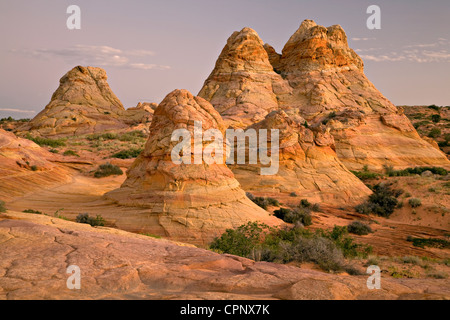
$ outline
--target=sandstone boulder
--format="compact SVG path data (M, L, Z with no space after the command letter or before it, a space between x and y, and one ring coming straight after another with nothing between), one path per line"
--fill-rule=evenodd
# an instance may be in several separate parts
M186 129L193 134L195 121L200 121L204 132L209 129L225 130L225 126L220 116L210 103L199 97L195 97L186 90L174 90L164 99L155 111L150 130L150 135L144 150L127 172L127 179L119 189L109 192L105 196L123 206L134 206L148 208L148 231L154 234L162 234L173 239L193 243L206 243L222 233L227 228L236 227L249 221L259 220L271 224L278 224L279 220L273 217L249 200L231 171L225 164L208 164L204 161L200 164L175 164L171 158L172 149L178 142L171 142L172 133L177 129ZM195 156L193 147L191 157ZM201 150L206 147L203 143Z

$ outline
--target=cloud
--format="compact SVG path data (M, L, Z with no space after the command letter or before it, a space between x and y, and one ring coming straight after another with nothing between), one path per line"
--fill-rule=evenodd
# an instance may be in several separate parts
M136 58L145 59L155 55L154 52L146 50L123 50L107 46L79 45L74 45L76 46L58 49L23 49L19 50L15 49L11 50L12 52L22 54L29 57L48 60L50 59L59 58L72 65L89 65L101 67L119 67L131 69L151 70L152 69L163 70L170 69L170 66L138 62L132 61Z
M355 49L355 52L359 52L362 59L366 61L383 62L393 62L400 61L420 63L441 62L442 63L450 62L450 43L447 39L439 38L438 41L430 43L415 44L402 46L398 50L387 53L381 48Z
M30 110L10 109L12 108L10 108L0 108L0 111L14 112L19 113L28 113L33 114L37 112Z
M376 38L370 38L366 37L362 38L354 37L350 39L353 41L363 41L376 40Z

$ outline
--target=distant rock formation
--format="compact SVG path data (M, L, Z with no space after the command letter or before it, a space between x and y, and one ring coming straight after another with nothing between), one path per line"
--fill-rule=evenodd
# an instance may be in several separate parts
M106 72L102 68L77 66L61 78L59 87L54 93L49 104L31 121L17 129L16 133L21 134L28 132L34 135L47 136L60 136L79 135L123 129L135 124L151 121L151 105L142 105L126 110L108 85Z
M51 153L29 140L16 137L13 133L0 129L0 200L7 201L15 197L21 196L33 191L56 184L67 182L71 179L67 170L48 160L54 156Z
M273 217L248 199L230 169L224 164L208 164L203 161L199 164L175 164L171 158L172 149L178 142L171 142L172 132L177 129L186 129L192 133L194 129L194 121L201 121L203 130L216 129L223 133L226 128L221 117L208 101L193 95L185 90L174 90L164 99L155 111L150 130L150 134L144 150L127 172L127 178L121 187L106 194L107 198L113 200L120 205L148 208L148 215L144 216L140 225L147 226L148 231L154 234L163 234L172 239L192 243L206 243L222 233L225 229L238 226L250 221L260 220L269 224L279 224L280 220Z
M381 94L365 76L363 70L363 60L348 46L346 33L338 24L327 28L317 25L313 20L305 20L289 40L279 55L269 44L264 45L255 32L247 27L231 36L217 61L213 71L206 81L199 95L212 103L232 127L242 127L256 123L271 111L281 109L289 115L297 115L303 117L311 125L325 123L334 137L338 157L348 168L357 170L366 165L371 169L382 169L384 164L399 167L426 165L450 165L444 154L422 139L403 113ZM235 39L246 39L239 42ZM247 120L239 122L240 118Z
M280 150L279 169L277 174L269 176L261 176L258 170L252 170L253 167L257 167L261 165L236 165L230 166L239 182L246 191L272 194L281 193L293 193L317 202L340 203L358 203L372 192L339 161L335 152L334 140L328 129L323 125L313 128L306 128L303 124L303 119L296 117L290 117L282 110L272 112L263 120L249 127L257 132L261 129L279 129L279 144Z
M126 121L136 123L142 123L147 124L151 123L153 116L154 112L159 104L154 103L144 102L139 102L136 107L126 109Z

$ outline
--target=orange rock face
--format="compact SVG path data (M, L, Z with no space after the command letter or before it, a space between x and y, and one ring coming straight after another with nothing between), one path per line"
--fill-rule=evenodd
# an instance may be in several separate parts
M210 101L225 119L232 119L228 124L238 127L253 124L261 120L261 116L277 109L282 109L290 116L301 116L313 125L322 122L326 123L335 139L336 152L340 160L347 168L357 170L367 165L372 169L382 169L384 164L399 167L423 165L450 165L444 154L419 137L406 116L377 90L364 74L362 59L348 46L346 34L338 24L327 28L317 25L313 20L305 20L300 27L291 37L279 55L269 44L262 46L262 42L253 30L246 28L232 35L216 63L215 69L207 80L199 95ZM250 104L237 103L254 94L262 99L252 99ZM233 120L247 114L247 121L240 122ZM238 37L247 40L235 44ZM237 78L236 74L244 73L245 77ZM261 53L261 48L265 48L266 54ZM241 90L243 82L247 90Z
M222 116L227 125L239 128L244 128L263 119L270 111L278 109L277 94L281 94L290 89L279 75L275 73L271 64L263 43L256 32L249 28L244 28L240 32L236 32L228 39L227 43L217 61L214 69L206 81L199 95L212 103Z
M281 110L271 112L264 120L249 127L259 132L260 129L279 129L280 158L278 174L269 176L261 176L257 170L252 170L253 165L236 165L231 167L236 177L246 191L254 191L273 194L280 193L294 193L314 201L334 203L338 202L347 203L357 202L370 194L370 190L345 167L339 160L334 150L334 138L324 126L312 128L307 128Z
M53 185L69 181L70 177L67 171L56 164L49 161L53 155L30 140L18 138L12 133L0 129L0 200L5 201L15 197L21 196L27 193Z
M150 135L144 150L127 172L127 178L122 187L109 193L105 196L121 205L147 207L149 215L147 223L161 227L170 238L195 243L204 243L221 234L226 228L235 227L252 220L261 220L270 224L278 224L278 219L272 217L248 199L230 169L224 164L208 164L203 161L199 164L175 164L171 157L172 150L177 143L170 140L175 129L185 129L194 134L194 121L201 121L203 130L214 129L224 132L225 126L220 116L210 103L200 97L195 97L186 90L175 90L167 96L155 111L150 130Z
M34 135L49 136L62 136L87 134L127 128L131 125L151 120L151 111L142 107L138 107L125 110L122 104L108 85L106 72L102 68L77 66L61 78L59 87L54 93L49 104L33 120L16 130L19 135L29 132Z

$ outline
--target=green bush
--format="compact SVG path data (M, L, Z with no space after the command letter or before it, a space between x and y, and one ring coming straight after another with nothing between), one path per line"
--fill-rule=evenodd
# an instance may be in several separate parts
M274 215L278 218L288 223L300 223L304 226L308 226L312 224L312 219L310 211L310 209L306 208L297 208L293 210L284 208L280 208L279 210L274 210Z
M113 175L122 175L123 173L123 171L117 166L113 165L109 163L104 164L100 165L96 172L94 173L94 177L98 178L105 177Z
M448 174L448 172L445 168L439 167L420 167L408 168L401 170L395 170L391 167L385 167L386 173L389 177L402 176L408 176L417 174L419 175L426 171L430 171L434 174L444 176Z
M437 123L441 120L441 116L438 114L434 114L431 116L431 120L435 123Z
M254 250L262 245L264 233L268 233L270 229L267 225L254 222L250 222L235 229L227 229L220 238L216 238L210 245L210 249L244 257L248 257L252 252Z
M140 138L143 139L147 137L144 132L139 130L135 130L135 131L125 133L119 136L118 138L120 141L127 142L134 141Z
M5 203L5 202L0 200L0 213L2 213L6 212Z
M389 217L393 213L395 209L398 204L397 198L403 193L403 190L397 189L392 189L389 184L385 183L381 183L376 185L372 188L373 194L370 195L368 201L356 206L355 209L358 213L364 214L368 214L372 213L381 216L385 217Z
M22 212L26 213L39 214L43 214L42 212L35 210L31 209L27 209Z
M422 205L421 200L417 198L410 198L408 201L408 202L412 208L416 208Z
M432 128L428 134L428 137L432 138L436 138L440 136L442 134L441 129L437 128L433 128L433 130Z
M267 197L268 198L260 197L255 197L250 193L246 193L248 198L256 204L265 210L267 210L268 206L276 206L276 207L280 206L280 204L278 200L273 198Z
M28 132L25 136L25 138L34 142L40 146L48 146L54 148L64 146L66 145L65 141L67 140L65 139L55 139L36 137L32 137Z
M347 227L348 232L353 234L362 235L366 235L373 232L370 226L359 221L355 221L351 223L350 223Z
M74 156L79 157L79 156L75 151L71 150L67 150L62 154L65 156Z
M38 169L39 168L35 165L33 165L29 168L33 171L37 171Z
M437 106L433 104L433 105L428 106L428 108L438 111L441 109Z
M141 154L142 150L143 149L139 149L131 148L133 149L123 150L112 155L111 158L128 159L135 158L139 156Z
M210 249L223 253L227 253L241 256L253 259L259 261L266 261L282 263L297 262L314 262L326 271L345 270L344 257L366 256L371 251L371 247L361 245L354 243L352 238L348 236L346 227L336 227L331 231L325 231L320 229L313 233L303 228L292 228L288 229L272 228L265 225L254 222L250 222L235 229L229 229L220 237L215 239L210 245Z
M86 139L90 141L101 140L114 140L118 138L118 135L115 133L105 133L101 134L92 134L87 136Z
M413 245L421 248L430 247L442 249L449 249L450 247L450 242L446 240L442 239L431 238L425 239L427 238L414 238L410 236L408 236L406 241L412 242Z
M88 213L82 213L84 214L79 214L76 218L76 222L86 224L88 224L94 227L97 226L104 226L105 222L105 221L102 216L98 215L97 214L96 218L90 217Z

